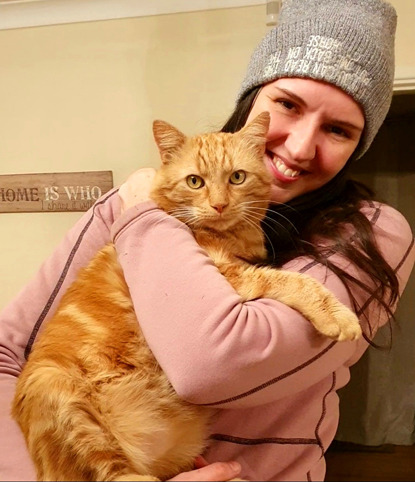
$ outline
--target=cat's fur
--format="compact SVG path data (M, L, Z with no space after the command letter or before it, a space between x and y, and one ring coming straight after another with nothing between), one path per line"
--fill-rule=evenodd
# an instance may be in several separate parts
M56 313L40 335L18 381L12 412L24 434L40 480L162 480L191 468L195 457L202 452L206 444L211 409L190 404L178 398L146 344L137 321L128 289L118 262L114 246L110 244L103 248L86 267L64 295ZM321 333L336 339L353 339L361 335L357 318L318 282L305 275L249 264L265 258L264 239L260 224L268 204L271 178L264 165L265 136L269 125L269 114L263 113L237 134L214 133L187 138L173 127L161 121L155 121L153 131L163 160L153 186L152 197L162 209L188 224L200 245L204 247L244 300L262 297L274 298L302 312Z

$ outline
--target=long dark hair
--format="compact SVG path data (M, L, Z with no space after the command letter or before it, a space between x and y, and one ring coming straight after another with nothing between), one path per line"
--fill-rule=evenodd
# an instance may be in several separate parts
M389 319L393 318L393 308L399 296L399 285L397 277L393 269L385 260L377 247L370 220L361 212L362 201L372 203L375 198L373 191L363 184L349 178L350 160L343 169L328 183L315 191L300 196L285 204L272 204L269 208L262 226L267 239L268 263L278 267L290 260L303 255L311 257L314 261L323 264L341 279L349 294L357 314L364 317L367 323L367 330L364 334L366 341L376 346L372 341L373 329L366 312L366 306L360 306L353 289L357 287L364 292L385 311ZM244 126L261 87L257 87L251 91L240 101L222 129L223 132L236 132ZM355 265L358 270L364 272L369 281L364 281L339 267L330 260L330 255L337 253ZM327 247L321 247L313 242L317 237L327 239ZM350 232L350 226L353 231L353 239L345 235L345 231Z

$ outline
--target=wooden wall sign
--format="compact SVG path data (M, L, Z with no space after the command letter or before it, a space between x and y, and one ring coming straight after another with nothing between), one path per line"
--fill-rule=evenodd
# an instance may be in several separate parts
M56 212L87 211L101 195L113 188L113 178L112 171L90 171L85 172L44 173L0 175L0 213L35 212Z

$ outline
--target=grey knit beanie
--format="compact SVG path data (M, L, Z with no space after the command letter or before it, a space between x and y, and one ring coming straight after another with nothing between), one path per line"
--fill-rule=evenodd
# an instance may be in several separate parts
M390 106L392 97L394 73L394 40L397 18L395 10L390 4L382 0L283 0L278 25L269 31L252 55L245 78L238 96L238 102L253 88L282 77L301 77L317 79L336 85L354 98L362 106L365 116L365 127L360 143L353 157L358 159L367 151L385 118Z

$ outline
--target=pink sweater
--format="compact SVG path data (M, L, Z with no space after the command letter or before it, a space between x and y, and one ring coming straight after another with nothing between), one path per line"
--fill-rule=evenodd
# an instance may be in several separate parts
M242 477L250 480L323 481L325 472L324 453L335 435L339 418L337 390L349 381L349 367L359 359L367 347L366 341L337 343L319 336L301 314L269 298L244 303L197 244L188 228L159 210L152 202L144 203L120 215L119 195L113 190L80 219L33 279L0 315L0 480L35 480L35 473L21 433L9 414L15 383L38 332L52 315L62 294L74 278L78 269L86 264L97 250L112 239L115 243L141 326L151 348L178 394L190 402L215 406L217 411L211 431L212 444L205 456L210 461L236 459L243 465ZM409 225L400 213L386 205L370 204L363 210L373 225L378 244L387 261L395 268L403 291L413 266L415 254L413 236ZM323 266L304 257L290 262L285 268L306 273L322 281L344 303L350 306L349 296L340 280ZM358 292L359 299L370 304L372 324L386 323L367 296ZM345 261L331 256L341 266Z

